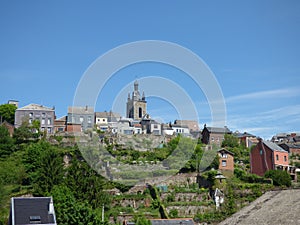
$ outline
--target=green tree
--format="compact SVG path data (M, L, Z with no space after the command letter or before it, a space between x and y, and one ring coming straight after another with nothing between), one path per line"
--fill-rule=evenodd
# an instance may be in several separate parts
M29 124L28 120L24 120L19 128L15 129L14 135L13 136L16 141L17 144L23 143L28 141L29 139L33 137Z
M61 225L94 225L101 224L95 213L92 209L87 203L83 202L78 202L75 198L72 191L68 187L63 185L59 185L54 187L51 192L52 197L53 196L56 215L57 223Z
M15 105L9 104L4 104L0 105L0 122L6 121L12 124L14 124L15 112L17 108Z
M224 139L222 143L222 147L227 147L232 148L237 147L239 146L239 142L238 138L234 136L231 134L225 134L224 137Z
M286 171L280 170L270 170L266 172L264 176L267 178L271 178L273 180L273 184L277 186L281 186L284 185L288 187L291 186L291 177Z
M12 138L11 138L9 133L6 127L0 126L0 158L1 158L5 157L9 155L13 152L14 148L14 143Z
M41 196L45 195L50 192L55 185L59 185L63 180L64 173L63 166L63 161L62 156L59 155L56 148L49 145L43 149L41 153L39 158L37 158L37 164L38 168L36 172L37 172L37 176L35 178L34 182L34 186L35 194Z

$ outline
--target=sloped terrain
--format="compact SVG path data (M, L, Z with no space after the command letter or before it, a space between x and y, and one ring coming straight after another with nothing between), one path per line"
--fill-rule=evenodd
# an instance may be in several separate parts
M220 225L232 225L236 224L243 225L248 225L260 224L267 225L272 224L289 225L293 225L300 224L300 189L295 189L293 190L271 191L266 193L256 200L236 213L219 224Z

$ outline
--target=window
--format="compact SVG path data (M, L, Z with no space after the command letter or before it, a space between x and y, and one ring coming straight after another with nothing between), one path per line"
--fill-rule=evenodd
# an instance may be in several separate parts
M41 222L41 217L39 216L30 216L29 221L30 219L30 224L40 224Z
M157 129L158 127L158 125L156 124L154 124L154 128Z
M284 160L286 163L287 159L287 156L284 156Z
M278 154L276 154L276 155L276 159L278 162L279 158Z
M32 117L33 115L32 111L30 114L29 112L29 117Z
M84 120L83 116L80 116L80 121L82 124Z
M46 124L45 123L45 119L43 118L41 122L42 125Z
M139 118L142 118L142 109L143 108L139 107Z
M29 124L32 124L32 121L34 120L30 119L29 120Z
M211 137L211 141L214 141L214 137Z
M263 153L262 149L261 148L259 152L261 156Z
M227 165L227 164L226 160L222 160L222 167L226 167Z
M42 117L45 117L45 113L42 113Z
M48 118L47 123L49 126L51 123L51 118Z
M91 123L91 116L89 116L88 119L88 123Z
M227 154L223 152L222 154L221 152L221 158L227 158Z

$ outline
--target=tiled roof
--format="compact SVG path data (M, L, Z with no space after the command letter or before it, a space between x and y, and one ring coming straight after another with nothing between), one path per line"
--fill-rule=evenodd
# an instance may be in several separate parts
M69 107L68 108L68 113L73 114L94 114L94 108L89 106L71 106Z
M29 220L37 220L41 221L37 224L56 224L54 210L54 208L49 207L51 202L53 207L52 197L30 197L28 198L12 198L12 218L14 218L13 224L19 225L26 224L30 224L34 222ZM36 223L39 221L35 221Z
M268 141L263 141L264 144L273 151L277 151L286 152L285 150L276 144L272 142Z
M221 128L223 127L206 127L209 132L212 133L231 133L231 132L227 127Z
M50 111L54 111L54 108L47 107L42 105L34 104L33 103L28 105L27 105L23 107L16 109L19 110L39 110Z
M108 117L113 117L120 118L121 117L119 113L111 112L95 112L96 117L103 117L101 118L105 117L103 118Z

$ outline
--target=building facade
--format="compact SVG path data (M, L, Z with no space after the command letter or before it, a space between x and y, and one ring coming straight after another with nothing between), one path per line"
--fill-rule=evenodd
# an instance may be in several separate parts
M147 108L147 101L146 103L144 92L142 96L140 94L137 81L135 81L134 84L134 91L132 92L132 96L130 96L130 92L128 95L126 111L126 116L127 118L131 118L135 120L141 120L146 113L147 111L146 106Z
M68 118L67 116L68 122L67 120L68 125L76 125L81 124L81 130L84 131L89 129L93 129L94 125L94 109L93 107L85 106L84 107L80 106L74 106L72 107L68 107Z
M250 155L250 166L251 172L260 176L264 176L265 172L269 170L275 170L277 169L289 171L289 156L287 151L286 151L276 144L272 142L266 141L264 141L260 139L258 144L251 150Z
M34 120L36 120L40 121L40 129L42 132L45 131L50 134L54 132L55 108L51 108L36 104L30 104L28 105L17 109L15 113L15 127L17 128L21 126L23 122L27 122L31 125Z
M204 128L202 131L202 140L201 138L202 143L207 144L215 144L219 146L221 145L223 140L224 140L224 135L227 134L231 134L232 132L226 127L208 127L205 125L204 124Z
M224 171L229 171L233 172L234 170L234 155L233 153L229 151L224 148L223 148L218 151L219 161L219 170Z

